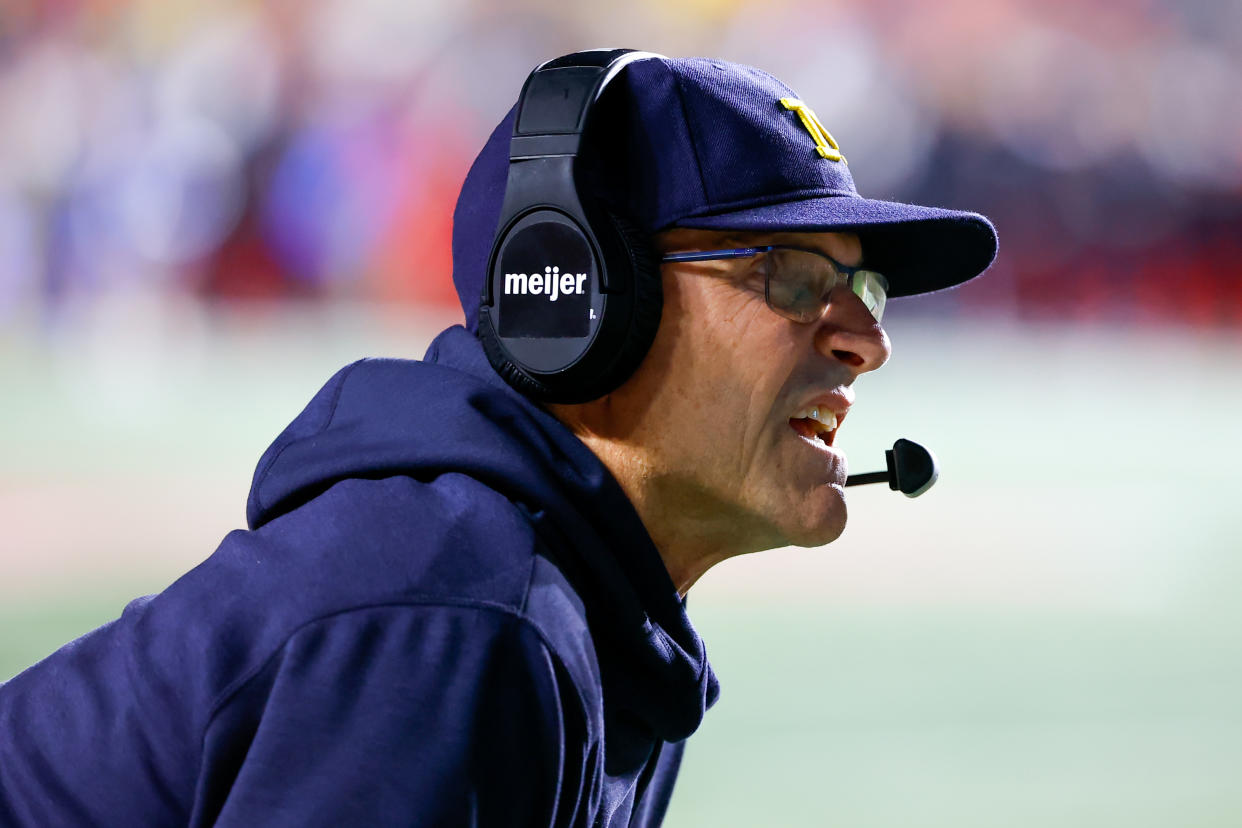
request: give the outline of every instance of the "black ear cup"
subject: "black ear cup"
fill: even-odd
[[[611,288],[591,304],[599,305],[598,324],[593,336],[575,351],[571,345],[572,361],[553,370],[538,370],[530,361],[515,357],[502,343],[504,324],[497,330],[497,314],[503,320],[504,309],[481,306],[479,320],[479,335],[490,364],[507,383],[528,397],[545,402],[578,403],[600,398],[626,381],[642,361],[650,347],[660,323],[663,295],[658,259],[645,234],[628,220],[602,209],[590,209],[592,238]],[[512,302],[511,298],[497,297]]]
[[[518,103],[505,195],[480,303],[478,334],[490,363],[506,382],[528,397],[544,402],[578,403],[600,398],[626,381],[643,360],[658,330],[664,297],[657,258],[646,235],[637,226],[608,210],[600,200],[579,191],[576,160],[596,100],[625,63],[656,56],[625,50],[596,50],[569,55],[538,67],[527,80]]]
[[[619,247],[632,274],[631,286],[634,296],[630,319],[617,346],[614,363],[601,378],[597,396],[602,396],[623,384],[638,368],[651,346],[659,326],[663,308],[663,288],[658,255],[652,247],[648,236],[629,220],[612,213],[606,213],[607,220],[616,233],[620,241]]]
[[[485,354],[493,368],[505,382],[525,396],[535,400],[555,402],[558,395],[549,385],[528,374],[525,370],[512,360],[499,344],[487,308],[482,308],[479,319],[479,335]]]

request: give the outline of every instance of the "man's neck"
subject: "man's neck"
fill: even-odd
[[[633,446],[588,432],[577,434],[615,477],[634,507],[652,539],[679,594],[684,597],[692,585],[712,566],[730,557],[763,548],[753,540],[753,533],[744,531],[733,522],[725,524],[719,516],[729,513],[674,474],[666,474],[656,470]]]

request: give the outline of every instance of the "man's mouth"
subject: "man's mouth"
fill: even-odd
[[[832,446],[837,431],[845,416],[843,412],[840,417],[834,412],[822,407],[812,407],[799,412],[789,419],[790,426],[802,437],[813,440],[818,440],[828,446]]]

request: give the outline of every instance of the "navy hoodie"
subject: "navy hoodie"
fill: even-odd
[[[163,592],[131,603],[120,618],[77,640],[0,687],[0,826],[341,826],[654,826],[663,818],[685,740],[718,694],[703,646],[649,536],[620,487],[593,454],[557,420],[504,385],[489,367],[474,336],[458,326],[440,334],[423,361],[365,359],[339,371],[265,453],[256,471],[247,509],[250,530],[229,533],[214,554]]]

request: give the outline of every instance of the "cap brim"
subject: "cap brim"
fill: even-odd
[[[847,196],[822,196],[754,207],[734,212],[688,217],[675,222],[675,226],[688,228],[764,232],[855,232],[863,243],[863,265],[882,273],[890,283],[890,298],[925,293],[958,285],[981,274],[995,259],[998,242],[996,230],[988,219],[977,213]]]

